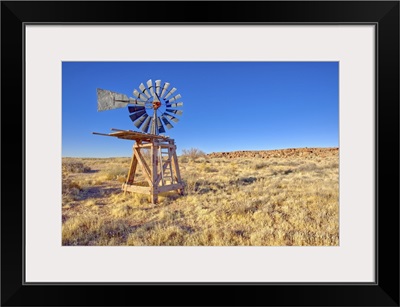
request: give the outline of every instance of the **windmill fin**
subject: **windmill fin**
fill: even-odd
[[[155,87],[156,93],[159,97],[160,96],[161,88],[161,80],[156,80],[155,83],[156,84]]]
[[[179,94],[170,99],[169,100],[170,103],[175,101],[181,98],[182,96]]]
[[[147,86],[149,89],[152,96],[154,96],[155,93],[152,81],[150,78],[147,82]]]
[[[174,93],[177,89],[176,88],[172,88],[164,98],[165,99],[166,99]]]
[[[183,106],[183,102],[173,103],[167,102],[166,105],[166,107],[179,107]]]
[[[147,133],[150,125],[150,122],[152,118],[150,117],[151,116],[147,117],[141,129],[143,132]]]
[[[182,112],[184,111],[180,110],[166,109],[167,112],[173,113],[178,115],[182,115],[184,113]]]
[[[133,93],[135,97],[137,97],[138,100],[145,102],[148,100],[147,96],[145,94],[141,93],[135,89],[134,89]]]
[[[158,133],[165,133],[165,130],[161,121],[159,117],[157,117],[157,127]]]
[[[144,110],[141,111],[139,111],[135,113],[133,113],[128,117],[130,117],[132,121],[134,121],[140,117],[147,112]]]
[[[139,86],[139,87],[142,92],[143,93],[149,98],[151,98],[151,96],[148,92],[146,88],[142,82]]]
[[[139,129],[144,122],[148,117],[147,113],[144,114],[138,119],[134,122],[134,125]]]
[[[172,129],[173,127],[172,125],[164,115],[165,114],[161,115],[161,118],[167,128],[168,129]]]
[[[164,84],[162,89],[161,96],[159,97],[163,98],[163,97],[166,93],[168,88],[170,85],[171,84],[167,82],[165,83]]]
[[[176,123],[179,122],[179,119],[170,114],[164,112],[163,115],[169,119]]]
[[[128,106],[128,109],[129,113],[133,113],[139,111],[145,110],[145,107],[143,106]]]

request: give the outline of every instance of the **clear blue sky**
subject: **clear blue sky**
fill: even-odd
[[[177,117],[181,120],[165,133],[176,141],[178,156],[182,149],[195,147],[207,153],[223,151],[246,150],[262,150],[307,147],[338,147],[339,114],[338,87],[339,66],[338,62],[62,62],[62,156],[67,157],[131,157],[133,141],[95,135],[91,132],[109,133],[111,128],[138,130],[131,121],[127,108],[97,112],[97,98],[96,89],[100,88],[122,93],[134,98],[132,91],[150,79],[169,82],[181,96],[183,115]]]

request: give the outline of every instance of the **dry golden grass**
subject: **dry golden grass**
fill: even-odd
[[[126,178],[131,158],[96,159],[79,159],[63,158],[63,165],[79,162],[83,165],[76,170],[63,167],[62,240],[62,245],[127,245],[156,246],[164,245],[181,246],[332,246],[339,245],[339,220],[338,155],[323,158],[316,156],[310,157],[272,158],[268,159],[254,158],[210,158],[205,155],[192,160],[184,156],[179,157],[179,165],[186,188],[184,197],[172,192],[160,196],[158,205],[150,204],[147,195],[129,194],[124,195],[121,189],[121,184]]]

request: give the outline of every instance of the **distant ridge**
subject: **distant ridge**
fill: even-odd
[[[206,155],[209,157],[214,158],[262,158],[266,159],[271,158],[301,157],[321,157],[321,158],[338,155],[339,147],[319,148],[309,148],[294,148],[284,149],[270,150],[248,151],[242,151],[220,152],[214,152]]]

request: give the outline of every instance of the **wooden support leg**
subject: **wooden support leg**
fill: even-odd
[[[181,177],[179,168],[178,159],[176,153],[176,146],[175,146],[170,149],[170,153],[172,157],[172,161],[171,162],[174,174],[175,174],[175,179],[177,183],[182,184],[183,184]],[[185,194],[184,193],[184,188],[180,189],[178,189],[178,193],[181,195]],[[170,143],[171,145],[171,142]]]
[[[131,184],[134,182],[134,179],[138,162],[138,161],[134,153],[133,154],[129,171],[128,176],[126,182],[126,183]]]
[[[153,204],[157,204],[158,202],[158,194],[153,191],[155,190],[152,190],[150,197],[150,202]]]
[[[158,148],[154,142],[153,141],[151,148],[151,159],[152,163],[151,168],[151,179],[152,183],[151,188],[151,192],[150,199],[153,204],[156,204],[158,201],[158,193],[157,189],[158,183],[157,185],[158,162],[159,164],[158,158],[158,154],[157,150]]]
[[[134,152],[135,150],[135,148],[133,148],[133,153],[131,163],[126,181],[124,185],[124,196],[126,193],[127,189],[127,185],[131,185],[133,184],[137,166],[138,162]]]

